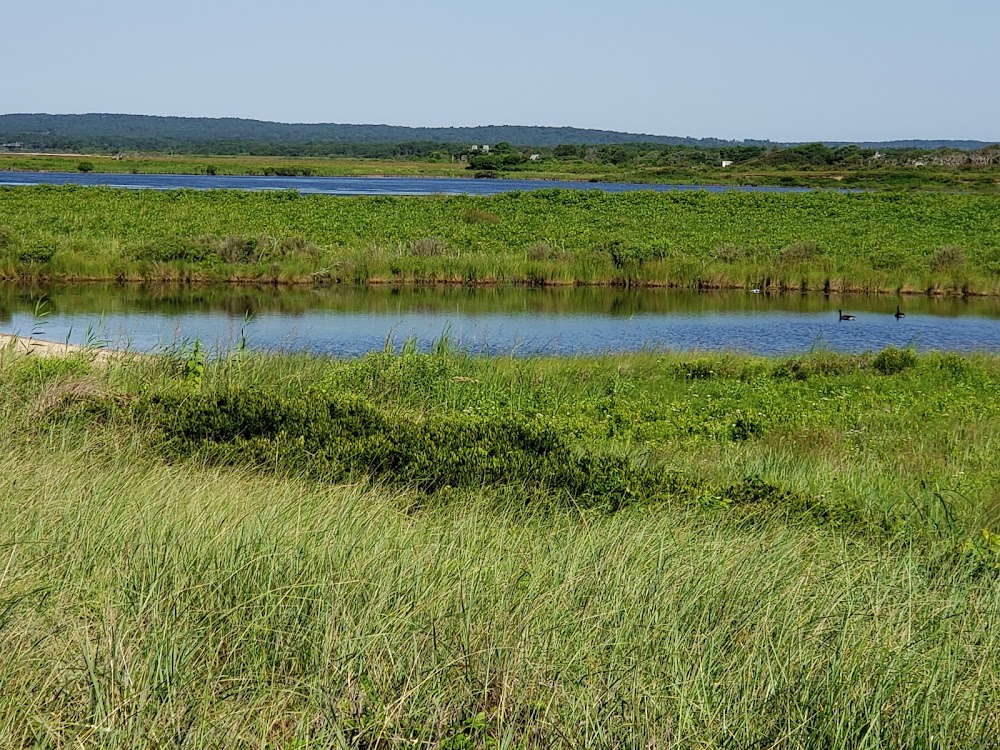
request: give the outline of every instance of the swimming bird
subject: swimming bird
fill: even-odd
[[[895,314],[894,317],[898,320],[901,318],[905,317],[905,314],[900,311],[900,309],[899,305],[897,305],[897,309]]]
[[[855,315],[845,314],[840,310],[838,310],[839,320],[842,321],[851,321],[855,320]]]

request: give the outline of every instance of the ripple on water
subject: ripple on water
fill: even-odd
[[[303,350],[339,356],[353,356],[384,348],[387,340],[399,346],[410,337],[425,351],[443,336],[473,352],[564,355],[656,349],[681,350],[727,350],[772,355],[800,353],[818,347],[853,353],[909,345],[921,350],[1000,351],[1000,299],[943,300],[920,297],[903,299],[905,318],[895,319],[897,298],[827,298],[821,295],[779,295],[586,288],[535,289],[519,288],[368,288],[279,289],[248,287],[136,287],[112,285],[65,286],[42,289],[0,284],[0,331],[80,344],[96,342],[148,351],[198,340],[209,346],[230,346],[244,334],[251,347],[266,350]],[[838,306],[856,315],[853,321],[838,321]],[[37,305],[44,298],[43,315],[36,318]]]

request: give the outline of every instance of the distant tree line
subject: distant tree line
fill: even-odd
[[[520,126],[497,126],[474,128],[411,128],[379,125],[287,124],[249,120],[159,117],[127,115],[40,115],[0,115],[0,144],[19,143],[19,150],[100,153],[144,152],[213,155],[296,157],[334,157],[467,162],[470,169],[491,172],[529,170],[553,162],[580,161],[623,168],[718,167],[724,162],[768,168],[810,169],[891,166],[986,166],[1000,163],[999,147],[975,141],[890,141],[890,147],[877,144],[814,143],[781,145],[765,141],[733,141],[637,135],[610,131]]]
[[[760,162],[768,166],[807,168],[840,167],[850,168],[886,166],[984,166],[1000,164],[1000,145],[989,145],[970,150],[955,148],[908,148],[886,149],[866,148],[855,145],[842,145],[831,147],[822,143],[812,143],[783,148],[770,149],[760,157]]]
[[[750,165],[768,168],[818,169],[825,168],[851,168],[934,165],[941,166],[971,166],[1000,164],[1000,145],[988,146],[974,150],[946,149],[888,149],[880,150],[850,145],[832,147],[819,143],[780,147],[733,145],[718,147],[700,147],[680,145],[636,144],[621,144],[602,146],[562,144],[550,149],[517,149],[506,143],[499,143],[486,154],[480,151],[466,154],[471,169],[499,171],[526,170],[532,168],[531,153],[543,164],[552,161],[582,161],[625,168],[718,167],[725,161],[737,166]]]

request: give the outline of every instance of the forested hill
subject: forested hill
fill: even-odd
[[[439,128],[361,124],[291,124],[232,118],[197,118],[107,114],[58,115],[43,114],[0,114],[0,138],[5,141],[59,138],[85,140],[117,139],[124,145],[134,145],[144,141],[180,142],[241,141],[293,144],[316,142],[387,143],[422,141],[444,143],[493,144],[504,141],[519,146],[551,146],[563,144],[599,145],[644,142],[674,145],[719,146],[730,142],[712,138],[704,139],[627,133],[566,127],[514,126],[447,127]]]
[[[45,149],[90,147],[102,149],[160,149],[213,143],[236,142],[283,145],[329,142],[372,144],[423,142],[467,144],[492,144],[507,142],[515,146],[600,145],[632,143],[716,147],[736,144],[768,146],[780,145],[766,140],[729,141],[720,139],[641,134],[567,127],[522,126],[512,125],[438,128],[345,124],[291,124],[232,118],[199,118],[112,114],[55,115],[51,114],[2,114],[0,118],[0,143],[20,142],[24,147]],[[948,148],[975,149],[988,144],[977,141],[919,141],[915,140],[858,144],[868,148]]]

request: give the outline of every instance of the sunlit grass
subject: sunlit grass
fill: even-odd
[[[4,534],[11,540],[4,583],[10,607],[2,631],[0,728],[7,744],[118,746],[129,743],[289,747],[305,741],[391,746],[465,738],[472,748],[492,737],[512,747],[627,743],[790,746],[875,747],[887,744],[982,745],[995,733],[997,588],[948,569],[934,573],[912,550],[849,541],[836,533],[776,525],[742,527],[722,517],[638,510],[587,520],[560,513],[527,518],[478,501],[407,516],[391,494],[146,462],[93,467],[77,449],[42,448],[3,459]]]
[[[728,354],[651,354],[561,359],[478,358],[454,352],[443,341],[437,354],[382,354],[351,361],[239,354],[213,361],[190,349],[159,358],[45,359],[0,354],[0,746],[33,747],[594,747],[990,747],[998,733],[1000,590],[985,528],[996,532],[998,471],[990,460],[1000,425],[1000,363],[995,357],[810,355],[782,361]],[[196,402],[236,387],[266,395],[274,405],[305,392],[355,397],[399,424],[427,424],[447,416],[542,419],[587,455],[621,454],[637,465],[660,466],[704,482],[706,494],[633,500],[612,513],[526,492],[516,481],[469,485],[427,495],[377,472],[338,482],[289,470],[279,441],[272,462],[255,466],[199,451],[186,457],[163,451],[156,422],[141,416],[144,399],[178,393]],[[710,493],[749,476],[859,510],[858,524],[727,501]],[[755,420],[761,431],[734,432],[735,419]],[[874,362],[899,362],[902,370],[883,375]]]
[[[229,280],[310,283],[480,283],[645,285],[701,289],[740,288],[940,294],[996,294],[1000,288],[1000,254],[997,198],[983,195],[882,194],[606,193],[545,190],[494,196],[346,197],[228,191],[130,191],[99,188],[0,188],[0,277],[11,279]]]

